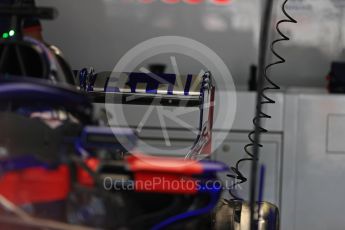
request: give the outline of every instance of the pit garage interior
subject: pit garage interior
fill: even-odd
[[[345,1],[340,0],[64,0],[0,0],[0,229],[213,229],[256,230],[341,230],[345,228],[345,200],[343,196],[345,185],[345,46],[344,13]]]

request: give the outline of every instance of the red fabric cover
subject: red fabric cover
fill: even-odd
[[[0,177],[0,194],[15,204],[20,205],[34,203],[41,203],[62,200],[66,199],[70,190],[70,175],[68,167],[65,165],[63,165],[54,170],[49,170],[42,168],[32,168],[14,172],[8,173]]]

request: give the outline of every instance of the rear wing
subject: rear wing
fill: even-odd
[[[91,100],[96,103],[132,104],[143,105],[172,106],[195,107],[199,107],[199,124],[197,137],[193,145],[188,153],[186,153],[186,158],[191,159],[198,158],[199,155],[207,155],[211,154],[212,131],[215,94],[215,88],[212,81],[212,76],[210,72],[205,72],[198,75],[183,75],[155,73],[116,73],[108,72],[96,73],[92,70],[83,69],[77,73],[77,81],[81,90],[86,91]]]

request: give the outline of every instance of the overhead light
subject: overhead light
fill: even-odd
[[[9,33],[8,33],[10,37],[14,36],[15,35],[15,31],[14,30],[10,30]]]

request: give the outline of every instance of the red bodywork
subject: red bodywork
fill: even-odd
[[[135,183],[135,190],[141,192],[151,192],[181,194],[195,194],[197,191],[197,182],[193,176],[202,174],[203,170],[202,166],[198,161],[170,158],[152,157],[141,154],[136,154],[125,158],[129,172],[133,175]],[[62,165],[52,171],[44,168],[33,168],[7,173],[0,178],[0,194],[12,202],[16,205],[20,205],[38,203],[52,202],[66,199],[71,189],[70,172],[68,166]],[[77,168],[77,181],[82,185],[90,187],[94,186],[93,178],[87,172],[80,168]],[[90,158],[84,162],[92,170],[96,171],[100,163],[98,159],[94,158]]]

